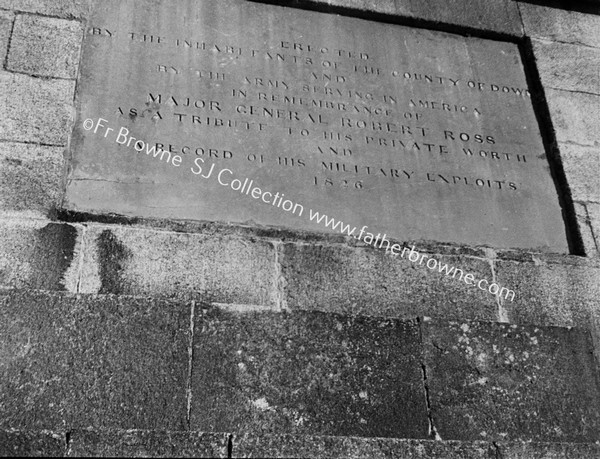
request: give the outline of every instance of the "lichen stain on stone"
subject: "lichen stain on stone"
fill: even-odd
[[[100,277],[101,285],[99,293],[107,293],[118,294],[127,293],[126,284],[124,275],[125,265],[132,255],[130,250],[118,240],[111,230],[104,230],[96,239],[97,244],[100,268]]]
[[[77,236],[77,232],[76,228],[68,224],[56,223],[50,223],[37,231],[32,263],[37,274],[32,283],[31,287],[39,289],[52,290],[66,290],[62,280],[67,270],[70,266],[73,260]]]

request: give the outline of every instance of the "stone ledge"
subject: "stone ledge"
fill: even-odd
[[[135,226],[63,223],[8,216],[0,220],[0,286],[70,291],[74,293],[108,293],[132,295],[149,295],[166,298],[193,297],[206,303],[247,305],[251,308],[316,310],[383,317],[413,317],[421,315],[449,318],[493,321],[506,319],[501,309],[510,309],[510,301],[501,302],[494,296],[462,281],[403,258],[386,255],[382,249],[339,243],[322,243],[290,242],[291,232],[286,239],[256,237],[251,232],[222,234],[212,229],[195,233],[185,233]],[[467,255],[478,252],[464,248],[441,247],[447,253],[435,253],[436,246],[426,246],[414,249],[449,266],[468,272],[514,291],[516,299],[511,308],[528,310],[534,313],[528,320],[562,316],[555,305],[558,301],[567,316],[598,307],[593,279],[600,273],[600,259],[552,254],[483,250],[480,256]],[[563,278],[572,279],[569,285],[564,284]],[[571,325],[570,319],[559,325]]]

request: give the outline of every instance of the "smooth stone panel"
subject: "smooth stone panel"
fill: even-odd
[[[137,216],[229,222],[356,235],[364,224],[372,234],[383,233],[400,240],[431,241],[567,252],[565,229],[517,46],[512,43],[480,39],[293,8],[236,0],[177,1],[173,2],[98,2],[86,31],[78,95],[78,119],[72,144],[72,166],[65,203],[67,209]],[[315,211],[346,223],[348,228],[311,217]],[[170,152],[156,154],[158,144]]]

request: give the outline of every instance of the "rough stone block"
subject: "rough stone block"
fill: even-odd
[[[14,18],[14,14],[11,12],[0,10],[0,57],[3,63],[8,51],[8,46],[10,39],[10,35],[12,30]]]
[[[191,429],[210,431],[239,431],[258,434],[277,433],[313,435],[428,438],[428,424],[421,369],[419,328],[416,322],[346,317],[316,312],[277,313],[273,312],[235,314],[212,310],[198,316],[194,339],[192,387]]]
[[[433,422],[441,438],[462,440],[513,441],[595,442],[600,439],[600,414],[597,409],[600,398],[600,390],[589,333],[582,329],[524,326],[465,321],[461,322],[426,322],[423,327],[428,390]]]
[[[533,262],[524,263],[499,259],[496,263],[496,276],[500,283],[512,286],[516,293],[515,302],[505,302],[504,307],[511,323],[544,325],[589,327],[590,311],[600,310],[600,269],[589,263],[565,260],[561,263],[548,263],[535,258]]]
[[[579,144],[596,146],[600,145],[600,97],[592,94],[575,93],[566,91],[554,90],[546,87],[546,96],[554,129],[558,142],[573,142]]]
[[[552,8],[525,2],[517,2],[519,7],[524,25],[526,35],[532,37],[555,41],[591,46],[600,48],[600,16],[591,14],[586,14],[574,11],[570,11],[558,8]]]
[[[57,208],[60,204],[62,189],[62,180],[65,164],[62,147],[47,147],[29,144],[6,142],[1,142],[0,147],[0,210],[17,211],[36,211],[44,215]]]
[[[598,72],[598,62],[600,62],[600,49],[577,45],[542,41],[535,38],[532,42],[537,66],[543,86],[552,88],[590,93],[600,94],[600,76]]]
[[[31,142],[62,146],[66,145],[71,126],[74,111],[72,107],[75,82],[66,80],[46,80],[25,75],[0,72],[0,96],[4,102],[3,115],[0,119],[0,140],[6,140]]]
[[[568,458],[587,459],[597,459],[600,455],[600,445],[588,443],[538,443],[527,442],[519,443],[497,442],[497,446],[500,453],[499,458],[506,459],[564,459]]]
[[[228,443],[229,435],[225,433],[213,433],[155,430],[105,430],[101,431],[93,430],[76,430],[71,433],[67,457],[191,457],[228,458]]]
[[[284,245],[284,255],[280,258],[285,285],[285,299],[290,309],[316,309],[338,313],[410,318],[420,315],[450,317],[464,317],[491,320],[497,320],[497,306],[495,297],[460,280],[458,275],[454,278],[408,260],[404,258],[386,255],[383,249],[355,248],[339,245],[302,245],[289,243]],[[492,279],[490,262],[472,257],[430,255],[445,263],[475,274],[475,277]]]
[[[66,438],[64,433],[60,433],[47,431],[30,431],[0,430],[0,457],[64,457],[66,446]]]
[[[26,12],[50,16],[54,16],[68,18],[84,18],[88,16],[90,9],[90,0],[0,0],[0,8],[9,10],[13,10],[21,12]]]
[[[77,229],[71,225],[40,220],[0,220],[0,287],[29,288],[49,290],[65,290],[65,275],[75,256]]]
[[[559,148],[563,165],[573,200],[578,201],[592,201],[600,204],[600,177],[597,172],[600,171],[600,152],[598,147],[586,147],[574,144],[560,143]]]
[[[76,78],[83,32],[83,25],[77,21],[36,16],[27,14],[16,16],[7,63],[7,70],[30,74],[38,76],[65,78]]]
[[[116,298],[108,296],[96,298],[37,292],[9,291],[0,293],[0,347],[3,356],[0,360],[0,428],[65,429],[91,427],[102,428],[136,428],[184,430],[187,405],[186,396],[190,323],[190,305],[139,299]]]
[[[361,458],[382,459],[408,458],[413,459],[428,459],[432,458],[447,459],[485,459],[496,457],[494,444],[484,442],[467,442],[420,440],[392,438],[327,437],[323,436],[267,435],[257,435],[245,434],[240,436],[234,436],[232,458],[268,457],[279,458],[296,458],[301,457],[339,459],[357,459]]]
[[[600,250],[600,203],[586,202],[586,207],[589,218],[590,223],[596,244],[597,249]]]
[[[593,205],[593,203],[588,203],[574,202],[574,208],[579,230],[582,240],[585,254],[589,257],[596,257],[600,256],[600,243],[592,227],[591,217],[590,216],[587,209],[588,205]]]
[[[81,292],[141,295],[147,294],[164,297],[196,296],[208,302],[235,304],[243,304],[274,307],[277,300],[276,289],[275,249],[269,242],[236,237],[205,234],[181,233],[126,227],[93,225],[85,232],[83,277],[80,282]]]

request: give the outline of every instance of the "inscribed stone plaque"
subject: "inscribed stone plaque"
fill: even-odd
[[[340,233],[343,227],[309,218],[316,212],[359,229],[366,224],[369,231],[402,240],[425,240],[567,252],[567,242],[557,192],[552,180],[517,45],[240,0],[112,1],[97,2],[86,32],[78,91],[78,119],[71,147],[72,163],[64,206],[69,209],[147,217],[217,221]]]

